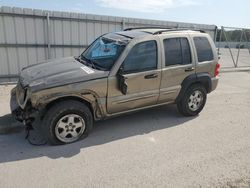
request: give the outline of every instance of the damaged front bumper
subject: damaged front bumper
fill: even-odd
[[[11,112],[13,117],[18,121],[22,122],[23,120],[22,114],[22,110],[20,106],[18,105],[16,97],[16,88],[15,88],[11,90],[10,106]]]
[[[25,125],[31,125],[38,116],[38,111],[32,108],[31,105],[26,104],[25,108],[23,109],[20,107],[17,101],[16,88],[15,88],[11,90],[10,107],[12,115],[17,121],[21,122]]]

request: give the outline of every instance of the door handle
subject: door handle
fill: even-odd
[[[194,67],[189,67],[185,69],[185,72],[193,71],[194,69]]]
[[[158,77],[158,74],[151,74],[149,75],[145,75],[144,78],[147,79],[153,79]]]

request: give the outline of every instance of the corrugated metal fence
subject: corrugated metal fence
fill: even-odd
[[[68,56],[78,55],[97,37],[104,33],[118,31],[128,27],[151,26],[176,27],[201,29],[204,30],[214,37],[216,28],[214,25],[196,24],[162,21],[128,18],[85,14],[62,12],[27,9],[7,7],[0,7],[0,81],[10,81],[17,76],[19,71],[24,67],[28,65],[33,64],[46,59]]]

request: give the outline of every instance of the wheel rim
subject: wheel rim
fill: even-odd
[[[83,133],[85,129],[85,123],[84,119],[80,116],[76,114],[69,114],[67,115],[66,115],[61,118],[60,118],[55,127],[55,134],[58,139],[63,142],[68,143],[73,142],[79,139]]]
[[[190,96],[188,102],[188,106],[191,111],[195,111],[199,109],[202,104],[203,100],[203,96],[201,91],[197,90],[193,92]]]

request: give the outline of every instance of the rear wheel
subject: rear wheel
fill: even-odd
[[[77,101],[71,100],[60,102],[50,108],[47,112],[44,118],[42,127],[44,134],[52,145],[65,144],[74,142],[78,140],[87,136],[93,125],[93,117],[91,112],[87,106],[83,103]]]
[[[203,85],[198,84],[194,84],[196,85],[191,85],[187,90],[183,97],[182,98],[177,104],[178,111],[185,116],[194,116],[200,113],[205,105],[207,96],[207,92]]]

